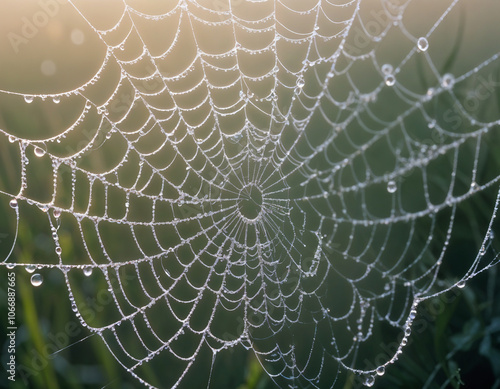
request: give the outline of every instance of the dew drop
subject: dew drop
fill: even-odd
[[[87,109],[87,110],[91,108],[91,104],[90,101],[86,101],[85,105],[85,109]]]
[[[83,274],[87,277],[91,276],[91,275],[93,271],[94,270],[90,267],[86,267],[85,269],[84,267]]]
[[[78,310],[76,303],[73,302],[71,305],[71,308],[73,312],[77,312]]]
[[[300,90],[301,89],[305,86],[305,82],[303,78],[299,78],[297,81],[297,86]]]
[[[31,276],[31,284],[36,287],[40,286],[43,282],[43,278],[41,274],[37,273],[36,273]]]
[[[381,68],[382,72],[386,75],[392,74],[393,70],[393,66],[389,64],[383,64]]]
[[[34,152],[35,156],[38,157],[42,157],[44,156],[46,152],[43,148],[36,146],[35,145]]]
[[[62,253],[62,249],[59,245],[55,250],[56,254],[60,255]]]
[[[14,143],[16,139],[15,138],[14,136],[10,135],[9,138],[8,137],[10,143]]]
[[[375,377],[370,375],[371,376],[367,376],[364,381],[364,385],[368,387],[372,387],[374,385],[375,381]]]
[[[395,193],[397,190],[397,186],[395,181],[393,180],[392,180],[387,183],[387,191],[390,193]]]
[[[53,211],[53,215],[57,220],[61,215],[61,210],[57,209],[54,209]]]
[[[9,204],[11,208],[15,208],[14,209],[18,207],[18,203],[17,199],[13,198],[15,199],[10,200]]]
[[[53,101],[55,104],[59,104],[60,102],[60,98],[59,96],[55,96],[53,97]]]
[[[428,49],[429,45],[428,40],[424,37],[420,37],[417,42],[417,46],[419,50],[424,52],[425,51]]]
[[[16,264],[11,263],[7,263],[9,264],[6,264],[6,268],[9,270],[10,270],[14,269],[15,265]]]
[[[32,273],[36,270],[36,266],[34,265],[27,265],[25,268],[25,269],[28,273]]]
[[[441,80],[441,86],[446,89],[450,89],[453,87],[455,80],[453,75],[449,73],[448,73],[444,75]]]
[[[385,84],[388,86],[393,86],[395,84],[396,80],[394,76],[395,75],[389,74],[388,73],[385,77]]]
[[[460,281],[457,285],[458,288],[462,289],[464,288],[466,284],[465,281]]]
[[[25,95],[24,98],[25,102],[28,103],[32,103],[34,99],[34,96],[30,95]]]
[[[385,371],[385,367],[383,366],[379,366],[376,370],[377,375],[381,376],[384,375]]]

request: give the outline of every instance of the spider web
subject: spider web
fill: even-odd
[[[31,281],[38,287],[47,268],[58,268],[64,276],[72,308],[82,325],[99,336],[122,366],[145,385],[167,387],[188,386],[193,376],[205,374],[207,387],[219,356],[236,346],[252,350],[277,385],[293,387],[333,387],[345,371],[355,372],[369,387],[404,350],[420,303],[464,283],[498,262],[494,233],[499,199],[498,100],[499,45],[484,38],[482,55],[460,57],[460,39],[480,39],[462,24],[475,11],[458,1],[420,2],[201,0],[156,2],[109,2],[105,7],[88,1],[71,1],[65,12],[74,13],[91,41],[95,67],[72,65],[74,79],[93,73],[70,90],[44,85],[45,90],[10,87],[1,91],[2,101],[32,114],[43,109],[59,119],[49,122],[50,133],[17,127],[6,120],[1,129],[3,155],[9,155],[12,173],[1,189],[2,199],[12,208],[6,217],[16,221],[16,236],[31,218],[43,218],[43,229],[52,235],[51,254],[28,261],[15,259],[16,237],[4,251],[3,265],[37,269]],[[456,264],[457,223],[468,223],[461,209],[482,194],[489,197],[487,218],[473,227],[480,241],[476,251]],[[88,311],[84,301],[90,294],[110,303],[99,316]],[[389,357],[380,359],[383,344],[398,342]],[[150,368],[161,376],[161,385],[147,380]],[[484,29],[494,36],[494,18]],[[455,279],[442,277],[453,269]]]

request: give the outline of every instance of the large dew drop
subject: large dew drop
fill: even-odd
[[[24,98],[25,102],[28,103],[32,103],[34,99],[34,96],[30,95],[25,95]]]
[[[36,287],[40,286],[43,282],[43,278],[41,274],[37,273],[36,273],[31,276],[31,284]]]
[[[397,190],[397,185],[395,181],[393,180],[392,180],[388,182],[387,187],[387,191],[390,193],[395,193]]]
[[[13,198],[15,199],[10,200],[9,204],[11,208],[12,208],[16,209],[18,207],[18,203],[17,199]]]
[[[396,80],[394,76],[395,75],[389,74],[385,76],[385,82],[387,86],[393,86],[395,84]]]
[[[27,265],[25,268],[25,269],[28,273],[32,273],[36,270],[36,266],[34,265]]]
[[[92,274],[93,270],[91,267],[86,267],[88,268],[84,268],[83,273],[86,277],[88,277]]]
[[[424,37],[420,37],[417,42],[417,46],[420,51],[425,51],[428,49],[429,45],[429,44],[426,38]]]
[[[375,381],[375,377],[370,375],[371,376],[367,376],[364,381],[364,385],[368,387],[372,387],[374,385]]]
[[[36,146],[35,145],[34,152],[35,156],[38,157],[43,157],[46,153],[46,152],[43,148]]]

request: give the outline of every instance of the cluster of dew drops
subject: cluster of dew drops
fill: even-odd
[[[25,270],[29,273],[33,273],[30,280],[32,285],[36,287],[42,285],[43,281],[43,276],[38,273],[34,273],[37,268],[37,265],[26,265]],[[43,148],[38,146],[34,146],[34,155],[39,158],[44,156],[47,152]],[[12,198],[9,203],[10,207],[17,211],[18,206],[18,202],[17,198]],[[29,104],[33,103],[35,96],[33,95],[24,95],[24,101]],[[61,211],[58,209],[54,209],[53,212],[54,217],[57,219],[61,216]],[[61,100],[59,95],[54,95],[52,99],[55,104],[59,104]],[[62,250],[59,245],[55,250],[58,255],[62,254]],[[7,264],[7,269],[12,269],[16,266],[13,264]],[[11,135],[8,140],[12,143],[15,142],[15,138]],[[45,100],[46,96],[42,96],[42,100]]]
[[[33,273],[30,280],[32,285],[36,287],[40,286],[43,282],[43,277],[42,275],[38,273],[34,273],[37,268],[36,265],[27,265],[26,264],[25,269],[28,273]],[[10,207],[17,210],[18,206],[18,202],[16,198],[12,199],[11,199],[9,203]],[[16,266],[15,265],[11,263],[10,263],[6,265],[7,269],[12,269]],[[60,210],[59,212],[58,210],[59,214],[60,216]]]
[[[33,273],[30,280],[31,284],[36,287],[42,285],[43,281],[43,276],[39,273],[35,273],[35,270],[37,270],[37,266],[32,264],[23,266],[28,273]],[[92,274],[93,270],[91,266],[87,266],[83,268],[83,273],[87,278]],[[9,201],[9,206],[17,211],[18,205],[18,201],[15,197]],[[52,213],[55,218],[59,219],[61,215],[61,209],[53,209]],[[63,249],[58,245],[55,250],[57,255],[61,255]],[[6,264],[7,269],[13,269],[16,265],[12,263]]]
[[[396,81],[396,78],[394,74],[394,67],[390,64],[383,64],[381,68],[382,73],[384,77],[384,81],[386,85],[391,87],[395,85]],[[450,89],[453,85],[455,80],[452,74],[448,73],[442,76],[441,82],[441,86],[445,89]],[[426,52],[429,47],[429,43],[426,37],[420,37],[417,41],[417,47],[419,52]],[[397,182],[392,179],[387,182],[387,191],[392,194],[396,192],[398,188]],[[433,90],[430,89],[427,93],[427,97],[432,97]]]
[[[391,87],[395,85],[396,81],[395,70],[391,64],[384,64],[380,67],[384,78],[384,82],[387,86]],[[444,89],[450,89],[454,86],[455,80],[453,75],[449,73],[445,73],[441,79],[440,85]],[[417,41],[417,46],[418,52],[426,52],[429,47],[429,43],[426,37],[420,37]],[[434,90],[433,88],[430,88],[428,92],[426,97],[429,98],[433,96]]]
[[[391,87],[395,85],[396,81],[396,79],[392,65],[388,64],[384,64],[381,68],[384,77],[384,81],[386,85]],[[428,41],[426,37],[420,37],[417,41],[417,47],[419,52],[425,52],[429,49],[429,45]]]
[[[42,275],[38,273],[34,273],[38,266],[34,265],[27,265],[26,264],[25,269],[28,273],[33,273],[30,279],[31,284],[36,287],[42,285],[43,281],[43,277]],[[7,265],[6,263],[6,268],[10,270],[14,269],[15,265],[12,263],[8,263]]]

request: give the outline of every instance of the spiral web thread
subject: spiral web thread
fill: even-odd
[[[175,388],[196,373],[197,361],[206,361],[207,385],[217,356],[229,348],[242,346],[254,351],[268,373],[280,386],[334,387],[339,373],[348,370],[365,377],[367,386],[404,350],[419,303],[463,283],[499,262],[493,238],[499,198],[492,203],[489,223],[479,232],[483,243],[460,277],[450,284],[440,280],[440,269],[455,258],[448,257],[459,207],[480,192],[498,190],[499,171],[483,169],[498,150],[494,142],[500,119],[494,109],[498,83],[490,82],[479,112],[466,105],[482,81],[498,70],[498,50],[458,74],[442,73],[443,56],[433,48],[440,43],[440,28],[462,4],[457,0],[433,9],[432,17],[417,14],[415,2],[311,1],[198,1],[162,2],[153,10],[135,2],[110,8],[107,27],[79,1],[69,3],[102,43],[103,63],[91,79],[75,89],[53,94],[26,94],[2,89],[1,98],[60,108],[69,103],[76,120],[47,138],[22,137],[7,128],[1,130],[5,147],[15,148],[20,174],[18,191],[0,191],[15,212],[18,228],[26,213],[45,212],[54,243],[52,262],[19,263],[12,253],[16,244],[2,262],[9,267],[60,268],[65,278],[72,307],[82,325],[100,336],[123,367],[144,384],[151,385],[141,367],[162,359],[173,361],[164,384]],[[82,276],[106,287],[116,312],[99,321],[86,318],[80,301]],[[370,343],[375,332],[388,326],[403,334],[398,349],[381,366],[367,369],[360,355],[376,356],[380,349]],[[69,258],[59,236],[65,227],[82,254]],[[42,181],[51,198],[43,201],[34,196]],[[127,252],[119,252],[108,240],[122,238]],[[81,148],[82,132],[96,122],[96,131],[88,133]],[[454,106],[454,121],[439,113]],[[418,36],[411,32],[417,24],[428,26]],[[383,62],[388,43],[394,56]],[[111,163],[102,162],[107,152],[115,157]],[[38,177],[36,181],[30,171],[35,164]]]

